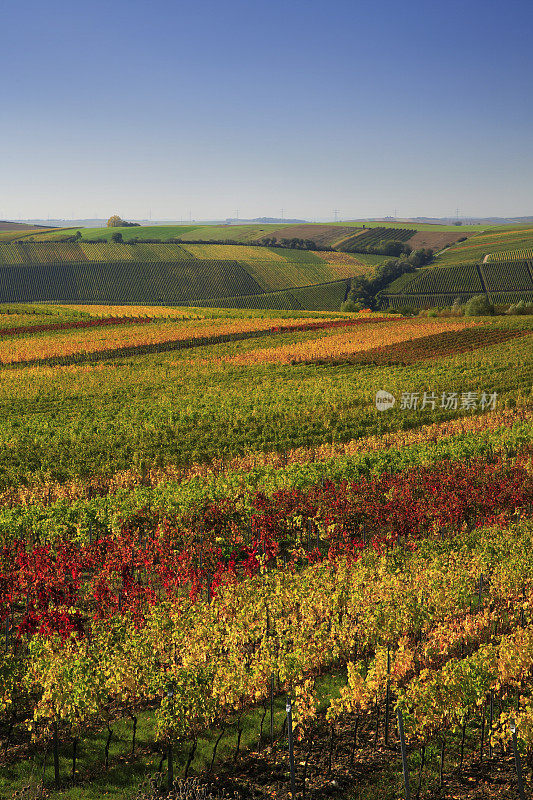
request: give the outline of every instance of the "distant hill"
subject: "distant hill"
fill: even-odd
[[[281,225],[266,223],[214,225],[145,225],[137,227],[117,228],[71,228],[69,235],[79,229],[83,240],[101,239],[110,240],[114,233],[120,233],[125,241],[136,239],[156,239],[163,242],[178,239],[185,242],[235,242],[245,244],[257,244],[265,239],[274,240],[281,245],[284,240],[298,239],[310,240],[320,248],[344,249],[356,244],[354,238],[362,234],[375,244],[381,239],[397,239],[408,242],[412,248],[429,247],[436,251],[451,244],[461,238],[471,236],[473,232],[453,226],[410,225],[398,223],[397,226],[373,223],[358,225],[353,224],[303,223],[285,223]],[[48,232],[39,236],[39,240],[55,238],[54,232]],[[376,229],[376,234],[370,238],[369,233]]]
[[[230,224],[300,224],[308,222],[308,221],[300,219],[287,219],[283,218],[261,217],[259,218],[249,219],[229,218],[225,221]]]
[[[31,230],[43,230],[52,226],[37,225],[33,225],[28,223],[22,222],[0,221],[0,231],[16,232],[19,231],[21,232]]]

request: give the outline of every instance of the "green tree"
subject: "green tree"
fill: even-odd
[[[123,225],[123,221],[121,217],[117,215],[113,215],[108,219],[107,226],[108,227],[119,227]]]

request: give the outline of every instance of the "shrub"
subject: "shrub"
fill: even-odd
[[[510,306],[504,313],[511,315],[529,315],[533,314],[533,303],[527,303],[523,300],[518,301],[520,302]]]
[[[427,264],[432,260],[433,256],[433,250],[429,248],[421,248],[411,253],[409,257],[409,263],[416,267],[423,266]]]
[[[453,303],[451,307],[451,313],[455,316],[462,316],[464,313],[464,308],[461,303],[460,298],[456,298]]]
[[[478,295],[473,297],[466,303],[464,311],[465,316],[486,316],[494,314],[494,307],[485,295]]]
[[[350,299],[348,299],[341,304],[341,311],[346,312],[358,312],[362,310],[363,306],[361,303]]]

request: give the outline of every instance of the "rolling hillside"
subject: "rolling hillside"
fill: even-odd
[[[450,306],[457,298],[463,303],[473,296],[485,294],[491,303],[503,305],[513,303],[523,300],[530,303],[533,298],[533,270],[532,261],[504,261],[476,264],[467,264],[445,267],[426,267],[415,272],[403,275],[390,284],[382,295],[384,304],[389,307],[407,307],[415,309]]]
[[[403,276],[390,284],[382,294],[385,305],[391,307],[429,308],[450,306],[456,298],[464,302],[474,295],[485,294],[492,303],[501,305],[514,303],[520,300],[530,302],[533,298],[533,227],[524,225],[499,227],[473,235],[464,241],[451,246],[438,255],[432,265]]]
[[[22,241],[0,244],[0,302],[45,302],[190,305],[265,308],[288,308],[316,310],[338,310],[349,288],[347,278],[370,269],[348,254],[327,252],[322,259],[320,252],[236,245],[186,244],[60,243]]]
[[[458,243],[446,250],[437,257],[436,262],[439,266],[464,263],[481,262],[488,256],[490,260],[496,259],[507,258],[507,252],[533,248],[533,226],[507,226],[488,230],[470,237],[463,242]]]
[[[191,225],[147,226],[80,230],[81,238],[73,240],[77,230],[26,231],[9,235],[11,240],[0,239],[0,302],[45,302],[189,305],[287,309],[338,310],[349,288],[346,280],[359,274],[372,275],[376,267],[389,257],[372,252],[384,242],[402,241],[412,247],[449,248],[459,238],[480,238],[459,228],[444,231],[445,226],[414,226],[373,225],[366,227],[324,224],[289,224],[282,226],[264,225]],[[323,250],[306,250],[272,246],[257,246],[266,236],[271,243],[294,238],[310,240]],[[453,289],[435,286],[435,279],[425,278],[412,294],[430,295],[447,293]],[[453,291],[467,293],[474,290],[455,281]],[[116,232],[121,234],[124,242],[109,241]],[[513,286],[512,291],[523,290],[522,285]],[[454,246],[460,249],[468,240]]]
[[[367,240],[367,244],[375,243],[382,239],[409,241],[411,248],[429,247],[437,251],[457,241],[458,238],[472,236],[473,232],[461,227],[430,225],[388,225],[384,223],[360,223],[328,224],[302,223],[290,224],[204,225],[200,224],[184,225],[167,225],[111,228],[79,228],[83,241],[88,240],[103,239],[110,241],[113,234],[119,232],[125,241],[136,239],[158,239],[163,242],[176,239],[186,242],[221,242],[228,241],[246,244],[256,244],[267,238],[274,239],[279,243],[284,239],[310,239],[320,248],[346,249],[346,243],[356,236],[363,235]],[[56,238],[61,232],[45,231],[30,237],[36,241],[45,241]],[[75,233],[77,229],[70,229],[67,235]]]

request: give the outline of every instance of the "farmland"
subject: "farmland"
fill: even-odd
[[[443,307],[452,304],[457,297],[462,303],[476,295],[484,294],[493,303],[505,305],[522,300],[528,301],[533,291],[533,277],[529,262],[525,261],[493,261],[477,264],[466,264],[444,267],[430,267],[402,275],[388,286],[383,295],[386,303],[392,307],[398,307],[409,305],[415,308]]]
[[[533,248],[533,228],[526,226],[506,226],[501,228],[492,228],[469,238],[465,241],[458,243],[442,252],[437,259],[438,265],[458,264],[476,261],[481,262],[488,254],[491,259],[506,259],[505,252]]]
[[[10,798],[25,786],[54,798],[134,798],[143,776],[197,775],[230,795],[290,797],[284,707],[288,692],[292,699],[296,785],[322,796],[336,780],[339,799],[353,800],[359,790],[391,800],[403,794],[395,714],[400,709],[409,746],[411,790],[436,791],[443,774],[452,787],[479,768],[481,714],[485,715],[484,761],[474,783],[515,787],[508,715],[513,709],[524,764],[531,747],[530,672],[520,665],[531,663],[532,531],[531,426],[533,358],[531,317],[408,319],[375,315],[354,315],[74,304],[0,306],[0,618],[2,625],[0,717],[2,736],[0,797]],[[396,396],[394,408],[378,413],[373,400],[381,388]]]
[[[0,241],[0,302],[34,302],[139,304],[148,303],[218,307],[336,311],[347,297],[350,287],[347,281],[356,276],[371,278],[387,258],[387,245],[403,243],[409,248],[439,249],[471,235],[471,231],[445,230],[446,226],[394,227],[385,224],[365,227],[305,223],[279,226],[237,225],[171,225],[38,232]],[[423,290],[424,297],[442,293],[443,289]],[[399,305],[399,298],[391,298],[390,305]]]
[[[362,234],[370,237],[376,229],[380,239],[406,240],[411,237],[415,247],[429,247],[437,251],[455,242],[458,238],[468,237],[481,230],[478,226],[457,226],[377,223],[347,223],[338,224],[318,224],[314,223],[292,224],[257,224],[208,225],[202,224],[180,225],[165,225],[107,228],[80,228],[81,241],[96,239],[110,241],[113,233],[120,233],[124,241],[131,241],[135,239],[157,239],[163,242],[176,239],[185,242],[234,242],[242,244],[260,244],[265,238],[274,239],[278,242],[295,238],[314,241],[318,247],[330,247],[336,249],[347,239]],[[28,238],[37,241],[47,241],[75,234],[77,229],[38,232]],[[32,231],[24,231],[24,239]]]
[[[530,256],[533,251],[533,228],[526,226],[507,226],[503,228],[496,227],[467,237],[464,241],[453,244],[437,254],[430,267],[426,267],[409,276],[402,276],[385,288],[384,297],[388,306],[422,308],[451,305],[456,297],[463,303],[475,294],[485,294],[492,303],[502,304],[528,300],[533,288],[533,281]]]
[[[238,245],[202,244],[157,244],[27,242],[23,241],[0,244],[0,300],[4,302],[34,302],[139,304],[149,302],[162,304],[306,309],[336,311],[344,300],[349,287],[346,280],[353,275],[367,272],[369,268],[351,255],[325,252],[324,259],[319,252]],[[271,296],[277,292],[283,293],[278,297]]]

